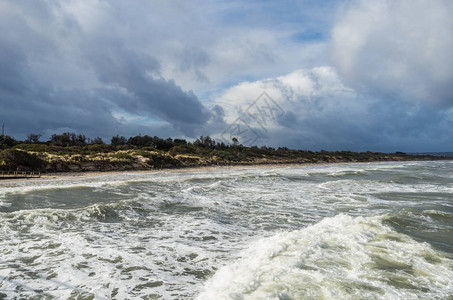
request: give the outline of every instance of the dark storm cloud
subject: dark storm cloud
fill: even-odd
[[[87,56],[94,71],[100,81],[110,87],[102,94],[119,108],[127,112],[143,116],[157,116],[172,123],[184,132],[187,127],[203,124],[209,119],[210,114],[193,93],[184,91],[172,80],[153,77],[159,74],[160,66],[157,60],[151,56],[141,53],[135,53],[123,45],[102,43],[103,47],[97,46],[95,50],[88,48]]]
[[[129,130],[120,127],[131,126],[113,115],[123,112],[152,119],[158,119],[170,123],[181,132],[187,135],[193,134],[194,129],[206,123],[210,117],[210,113],[200,102],[194,93],[184,91],[172,80],[161,78],[159,61],[153,56],[152,49],[145,52],[143,45],[136,46],[133,28],[123,34],[103,30],[119,30],[121,26],[115,23],[118,19],[111,15],[104,18],[101,14],[94,24],[88,29],[60,6],[59,2],[43,2],[39,1],[25,2],[6,1],[1,4],[0,21],[0,66],[0,119],[6,123],[10,134],[22,136],[30,132],[42,132],[46,130],[72,129],[95,135],[108,135]]]
[[[356,99],[366,103],[366,114],[358,114],[346,110],[342,112],[339,106],[336,110],[320,110],[306,118],[300,119],[292,112],[288,112],[277,121],[285,128],[272,132],[276,138],[273,142],[277,145],[285,145],[296,148],[335,150],[341,149],[359,151],[385,151],[389,152],[398,151],[412,152],[417,151],[449,151],[453,146],[453,133],[451,129],[453,125],[453,121],[448,113],[426,105],[414,105],[410,103],[395,100],[394,105],[381,105],[379,100]],[[325,99],[319,98],[314,101],[332,101],[329,97]]]

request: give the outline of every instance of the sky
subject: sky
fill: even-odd
[[[283,146],[296,149],[406,152],[453,151],[453,1],[447,0],[310,0],[291,1],[241,0],[226,1],[102,0],[0,0],[0,121],[5,123],[5,134],[24,140],[29,133],[43,134],[43,141],[55,133],[76,132],[91,137],[101,136],[108,142],[113,135],[135,136],[140,135],[193,139],[204,134],[229,144],[234,136],[244,145]]]

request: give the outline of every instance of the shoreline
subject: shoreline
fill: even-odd
[[[305,150],[293,150],[285,148],[252,147],[219,145],[215,146],[195,145],[189,144],[174,146],[169,149],[158,149],[150,147],[138,147],[130,145],[119,146],[109,145],[90,145],[61,147],[49,144],[23,144],[11,149],[0,151],[0,168],[5,171],[34,171],[39,170],[46,178],[45,174],[61,177],[63,173],[67,176],[74,176],[91,172],[136,172],[146,171],[198,169],[208,167],[252,167],[274,165],[310,165],[332,163],[357,163],[403,161],[436,160],[453,159],[453,157],[430,155],[412,155],[401,152],[389,153],[374,152],[330,151],[323,150],[316,152]]]
[[[174,168],[167,168],[143,170],[119,170],[97,171],[77,171],[57,172],[41,173],[41,177],[35,178],[10,178],[0,179],[0,189],[4,184],[42,181],[56,179],[81,179],[94,178],[109,175],[118,175],[131,173],[136,174],[147,174],[163,172],[172,173],[184,173],[222,169],[230,170],[245,169],[257,169],[280,168],[291,167],[314,166],[332,165],[357,164],[384,163],[422,162],[427,160],[390,160],[388,161],[374,161],[352,162],[325,162],[303,163],[297,163],[293,162],[285,163],[267,163],[243,164],[221,165],[207,165],[193,166]]]

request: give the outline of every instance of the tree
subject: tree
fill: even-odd
[[[53,134],[50,141],[53,145],[65,147],[68,146],[85,145],[86,143],[87,138],[83,134],[79,134],[66,132],[67,133],[60,134],[62,135]]]
[[[216,147],[216,149],[223,150],[227,149],[228,148],[226,144],[223,142],[217,142]]]
[[[126,138],[123,136],[116,135],[111,138],[111,145],[115,146],[120,145],[125,145],[127,142]]]
[[[78,134],[77,136],[76,134],[75,140],[75,144],[78,145],[82,145],[86,144],[86,142],[87,138],[82,134]]]
[[[97,144],[105,144],[101,137],[97,137],[93,139],[92,138],[91,143],[92,145]]]
[[[138,136],[130,137],[127,142],[128,144],[139,147],[145,147],[154,146],[153,138],[147,135],[143,136],[139,135]]]
[[[42,135],[40,134],[36,134],[32,133],[27,135],[27,139],[24,141],[27,143],[38,143],[40,138],[41,138]]]
[[[6,135],[0,135],[0,145],[10,147],[17,145],[18,143],[13,137]]]
[[[188,142],[184,139],[174,139],[174,141],[173,141],[175,145],[186,145],[187,143]]]
[[[208,136],[200,136],[200,138],[194,141],[194,145],[200,147],[214,149],[216,144],[215,140]]]
[[[153,139],[153,144],[156,149],[167,151],[172,148],[175,144],[173,140],[171,138],[163,139],[156,136],[154,136]]]

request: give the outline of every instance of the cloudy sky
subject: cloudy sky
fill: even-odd
[[[452,151],[453,145],[453,0],[379,0],[265,1],[235,0],[231,1],[97,0],[0,0],[0,121],[4,121],[6,133],[20,139],[25,138],[28,133],[41,133],[45,138],[52,134],[68,131],[82,133],[91,137],[100,136],[106,139],[117,134],[128,136],[142,134],[192,139],[203,134],[229,141],[234,135],[244,144],[279,146],[303,149],[395,151]]]

